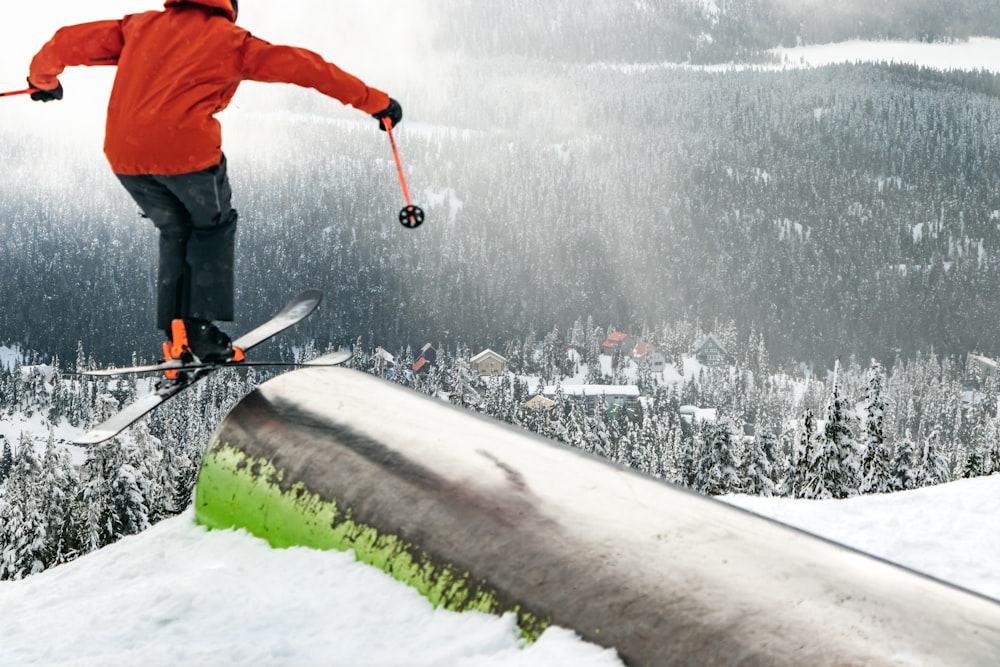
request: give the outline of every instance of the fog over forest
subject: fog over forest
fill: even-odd
[[[323,289],[329,298],[320,313],[295,333],[323,345],[361,342],[394,350],[427,342],[497,348],[582,321],[648,335],[683,325],[700,334],[726,328],[742,341],[761,336],[776,367],[798,361],[827,367],[838,357],[893,359],[918,352],[1000,354],[995,330],[1000,280],[997,181],[997,79],[990,73],[939,73],[901,65],[843,65],[792,71],[629,66],[639,64],[769,62],[771,47],[854,38],[960,39],[1000,25],[996,4],[971,0],[947,5],[907,0],[819,12],[806,0],[648,3],[480,3],[450,0],[443,2],[387,2],[376,11],[347,2],[242,3],[240,22],[264,39],[309,47],[401,100],[406,116],[398,135],[410,187],[429,222],[411,231],[395,222],[402,199],[387,142],[370,118],[309,90],[247,82],[222,118],[240,226],[236,331],[259,321],[303,287]],[[108,170],[101,152],[104,108],[113,70],[75,67],[62,77],[67,99],[42,107],[22,97],[3,100],[0,151],[5,166],[0,204],[0,341],[66,359],[75,357],[78,342],[102,364],[156,356],[160,336],[153,328],[156,235]],[[111,1],[22,7],[0,29],[6,55],[0,64],[5,89],[19,88],[31,56],[59,25],[158,7],[157,3]]]

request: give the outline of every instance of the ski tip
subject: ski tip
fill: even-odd
[[[321,301],[324,295],[322,291],[314,289],[309,289],[301,293],[295,300],[312,300]]]
[[[306,290],[290,300],[272,320],[277,321],[282,321],[288,324],[294,324],[304,319],[318,308],[323,298],[323,293],[318,290]],[[264,323],[264,328],[271,323]],[[237,344],[236,340],[233,345]]]
[[[292,299],[288,305],[308,305],[311,309],[315,309],[322,302],[324,295],[322,291],[314,289],[310,289],[302,292]]]

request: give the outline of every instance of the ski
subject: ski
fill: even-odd
[[[245,366],[248,362],[226,362],[214,364],[199,364],[170,366],[157,370],[179,370],[181,375],[175,380],[163,379],[157,383],[153,391],[130,404],[104,422],[72,441],[77,444],[88,445],[100,443],[117,435],[157,407],[207,376],[221,368]],[[233,345],[247,351],[305,319],[318,307],[322,299],[322,292],[308,289],[291,300],[274,317],[234,340]],[[351,354],[344,352],[338,352],[315,360],[309,365],[334,365],[347,360]],[[122,369],[107,369],[113,371]]]
[[[332,366],[339,365],[351,357],[351,351],[339,351],[306,361],[291,362],[272,360],[254,360],[215,362],[184,363],[177,360],[155,364],[128,367],[100,369],[65,373],[71,375],[93,377],[115,377],[129,375],[137,375],[170,371],[178,371],[182,372],[203,369],[213,369],[251,367],[286,367],[291,368],[317,366]]]

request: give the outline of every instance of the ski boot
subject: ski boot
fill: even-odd
[[[171,324],[171,335],[169,340],[163,344],[165,361],[177,360],[184,364],[240,362],[244,359],[243,350],[233,346],[230,337],[219,329],[209,321],[198,319],[174,319]],[[177,370],[164,371],[168,380],[184,379],[184,373]]]

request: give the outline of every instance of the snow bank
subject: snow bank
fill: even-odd
[[[278,550],[242,531],[210,531],[194,524],[191,511],[78,560],[18,582],[0,582],[1,665],[145,666],[211,665],[324,665],[500,667],[570,666],[609,667],[622,665],[613,652],[583,642],[569,631],[550,627],[537,643],[522,648],[513,614],[497,617],[479,613],[456,613],[434,608],[418,592],[355,560],[352,553],[318,551],[301,548]]]

